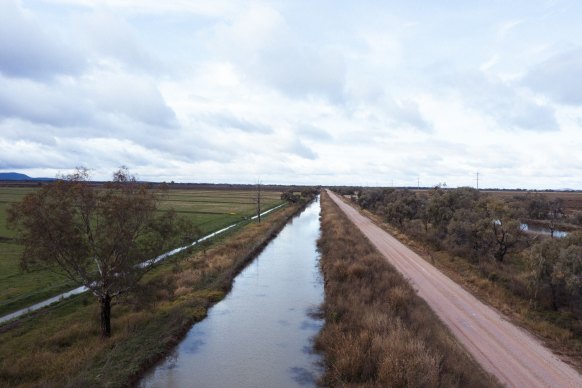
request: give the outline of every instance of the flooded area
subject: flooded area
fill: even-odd
[[[321,358],[312,352],[312,340],[324,323],[312,314],[323,301],[323,286],[318,265],[319,256],[316,250],[316,244],[320,231],[319,217],[320,207],[318,201],[311,204],[299,217],[295,218],[235,280],[232,291],[225,299],[211,308],[206,319],[192,327],[186,336],[169,357],[147,374],[140,383],[139,387],[281,387],[314,386],[318,377],[322,372],[318,362]]]
[[[526,232],[536,234],[548,235],[548,236],[552,235],[551,230],[548,228],[543,227],[534,225],[530,225],[523,223],[521,225],[521,229]],[[553,237],[558,238],[563,238],[567,236],[568,232],[560,230],[554,230],[553,235]]]

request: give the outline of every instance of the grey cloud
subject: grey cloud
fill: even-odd
[[[139,79],[128,77],[102,77],[97,81],[57,82],[45,84],[29,80],[4,78],[0,76],[0,118],[15,118],[41,124],[45,124],[58,127],[72,127],[79,126],[94,127],[98,132],[106,128],[116,128],[121,124],[129,124],[125,129],[131,132],[131,123],[127,123],[127,119],[144,123],[153,126],[170,128],[176,126],[176,118],[172,109],[168,107],[155,85]]]
[[[326,131],[315,126],[308,124],[302,124],[297,126],[296,131],[297,135],[314,140],[321,141],[325,141],[332,140],[332,136]]]
[[[30,122],[17,119],[4,119],[0,121],[0,139],[8,141],[16,141],[37,143],[38,144],[48,146],[56,146],[56,140],[54,135],[50,129],[50,127],[40,127]]]
[[[433,130],[432,124],[425,119],[419,109],[419,105],[415,102],[410,100],[401,100],[393,105],[390,110],[390,118],[398,125],[408,126],[422,131],[429,132]]]
[[[500,123],[502,123],[504,119],[507,119],[516,126],[523,129],[546,130],[559,130],[559,126],[556,120],[555,111],[550,107],[530,102],[524,102],[520,103],[517,103],[512,110],[507,112],[505,116],[498,116],[497,118]]]
[[[567,52],[557,55],[544,62],[537,65],[523,78],[522,84],[537,92],[544,94],[561,103],[572,105],[582,105],[582,48]]]
[[[288,153],[293,154],[305,159],[314,160],[318,158],[317,154],[310,148],[297,138],[292,139],[294,140],[284,149]]]
[[[93,123],[90,107],[78,94],[65,88],[55,86],[51,87],[28,80],[17,80],[0,77],[0,118],[15,118],[41,124],[46,124],[54,126],[70,126]]]
[[[464,73],[459,76],[448,74],[443,78],[448,88],[457,92],[464,102],[476,110],[483,112],[496,121],[500,128],[507,129],[519,129],[537,131],[555,131],[560,129],[555,116],[555,109],[551,106],[540,103],[525,95],[518,90],[517,86],[479,72]]]
[[[211,135],[204,131],[191,130],[185,129],[178,133],[175,137],[157,136],[152,136],[147,140],[140,140],[140,144],[150,148],[155,149],[170,155],[169,160],[178,160],[190,163],[200,161],[212,161],[222,163],[226,163],[232,160],[235,154],[246,152],[239,147],[233,147],[223,144],[217,144],[211,141]]]
[[[64,74],[78,74],[83,71],[86,66],[86,61],[82,52],[67,43],[63,37],[57,36],[56,32],[43,29],[34,19],[24,12],[17,0],[5,0],[0,3],[0,73],[10,76],[38,79],[42,79]]]
[[[91,84],[86,91],[87,94],[95,93],[92,97],[95,104],[101,109],[106,112],[123,115],[130,118],[153,126],[168,127],[172,127],[176,126],[176,117],[174,112],[166,103],[163,97],[154,83],[150,80],[146,80],[129,76],[114,76],[102,76],[100,80],[99,84]]]
[[[52,143],[40,143],[34,139],[16,139],[9,137],[0,140],[0,147],[4,150],[0,155],[0,169],[48,168],[55,169],[72,168],[79,164],[95,168],[106,168],[113,169],[121,165],[136,166],[154,166],[160,168],[166,165],[173,165],[177,162],[183,162],[190,163],[203,160],[214,160],[213,156],[214,150],[207,150],[203,144],[183,144],[187,141],[177,142],[173,139],[167,139],[163,136],[157,136],[158,144],[153,144],[154,137],[147,136],[136,139],[124,139],[111,136],[103,137],[85,137],[84,132],[82,136],[55,136]],[[1,123],[0,132],[5,132],[7,123]],[[36,127],[37,132],[43,131],[43,127]]]
[[[343,58],[340,53],[330,50],[319,50],[306,46],[300,46],[293,42],[289,42],[285,45],[275,41],[271,46],[261,51],[259,66],[254,68],[255,74],[289,95],[296,97],[300,97],[312,94],[326,96],[331,102],[338,103],[344,101],[345,76],[346,68]]]
[[[101,58],[111,58],[133,70],[143,70],[159,72],[163,67],[160,61],[145,48],[140,42],[137,34],[133,27],[123,19],[111,13],[100,11],[81,16],[76,22],[76,31],[84,40],[88,46],[95,50],[95,54]]]
[[[250,121],[236,116],[230,112],[222,112],[218,113],[199,115],[194,118],[198,121],[222,128],[235,129],[245,132],[252,133],[261,133],[265,134],[274,132],[271,127],[262,124]]]

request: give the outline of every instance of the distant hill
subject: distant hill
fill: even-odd
[[[19,173],[11,172],[0,172],[0,181],[4,180],[5,181],[9,180],[18,181],[45,181],[54,180],[51,178],[34,178],[30,177],[27,175]]]

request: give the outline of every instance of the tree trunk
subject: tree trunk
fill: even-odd
[[[557,296],[557,291],[555,286],[550,281],[549,285],[551,293],[552,303],[552,307],[554,311],[557,311],[558,309]]]
[[[504,256],[506,255],[507,251],[507,247],[508,246],[504,245],[500,247],[499,247],[498,251],[497,251],[495,256],[498,262],[503,262],[504,260]]]
[[[111,336],[111,298],[109,294],[104,295],[106,296],[100,298],[100,305],[101,311],[100,315],[101,319],[101,333],[102,337],[107,338]]]

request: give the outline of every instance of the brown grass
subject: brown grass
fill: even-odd
[[[322,255],[321,264],[325,285],[325,301],[323,307],[326,323],[316,339],[316,348],[324,354],[326,371],[320,383],[327,386],[416,387],[473,387],[498,386],[497,381],[480,367],[453,338],[451,334],[396,270],[379,254],[324,192],[322,196],[322,235],[318,243]]]
[[[554,191],[541,191],[538,192],[545,196],[548,200],[561,199],[567,212],[582,211],[582,192],[578,191],[574,192]],[[511,200],[515,196],[522,196],[527,193],[524,191],[487,191],[483,191],[492,195],[501,198],[505,200]]]
[[[223,298],[230,288],[234,278],[278,232],[292,216],[299,211],[299,207],[291,206],[267,216],[260,224],[250,224],[226,238],[174,264],[166,264],[148,276],[146,290],[150,290],[147,296],[128,298],[123,305],[118,305],[113,308],[112,337],[104,341],[99,334],[98,305],[90,295],[84,295],[62,302],[31,317],[3,326],[0,332],[0,386],[44,387],[79,386],[125,386],[135,381],[143,371],[165,355],[177,344],[193,323],[204,318],[209,307]]]

